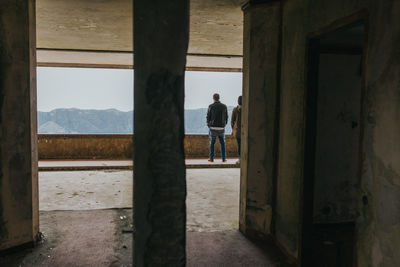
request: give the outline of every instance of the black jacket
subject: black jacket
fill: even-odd
[[[228,114],[226,105],[218,101],[217,101],[210,105],[209,105],[207,113],[207,123],[208,127],[225,127],[227,123],[228,119]]]

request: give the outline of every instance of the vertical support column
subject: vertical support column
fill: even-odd
[[[35,0],[5,0],[0,2],[0,250],[32,242],[36,239],[39,228],[38,205],[38,175],[37,160],[36,73],[36,44],[35,21]]]
[[[280,41],[281,9],[280,1],[250,1],[243,7],[244,13],[244,40],[243,63],[243,92],[242,137],[241,188],[240,205],[240,231],[249,234],[270,234],[274,201],[278,136],[279,96]]]
[[[185,0],[166,1],[162,0],[135,0],[134,7],[134,39],[135,61],[134,123],[135,127],[134,138],[135,147],[134,152],[134,260],[135,266],[184,266],[186,262],[185,246],[186,228],[186,189],[184,151],[184,75],[188,42],[189,12],[189,2]]]

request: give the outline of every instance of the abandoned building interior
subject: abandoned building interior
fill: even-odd
[[[371,266],[400,267],[400,0],[175,0],[171,1],[123,0],[1,0],[0,5],[0,266],[295,266],[314,267]],[[134,69],[134,134],[125,136],[37,136],[36,69],[42,67],[109,68]],[[185,70],[242,72],[243,78],[242,137],[240,166],[222,165],[214,169],[200,167],[203,163],[194,156],[195,145],[202,137],[207,147],[207,137],[184,136]],[[74,171],[67,171],[38,161],[46,159],[46,152],[59,155],[47,159],[68,159],[76,165]],[[94,158],[103,159],[102,169],[81,162]],[[100,150],[107,146],[119,151],[116,156]],[[116,159],[125,167],[116,171],[112,162]],[[73,142],[86,146],[82,154]]]

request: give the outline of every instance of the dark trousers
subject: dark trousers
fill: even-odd
[[[236,138],[237,143],[237,147],[238,157],[240,160],[241,150],[241,138]]]
[[[215,155],[215,146],[216,138],[218,137],[220,144],[221,150],[221,154],[222,160],[225,160],[226,158],[225,138],[224,132],[226,131],[224,130],[214,130],[210,129],[209,132],[209,152],[210,150],[209,157],[212,161],[213,160]]]

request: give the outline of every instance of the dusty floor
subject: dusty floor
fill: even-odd
[[[112,209],[108,210],[66,211],[44,211],[40,212],[40,227],[45,239],[34,248],[27,249],[4,256],[0,256],[0,266],[91,266],[132,266],[132,237],[131,232],[124,233],[129,225],[129,218],[132,214],[131,210],[117,209]]]
[[[239,208],[240,169],[189,169],[187,172],[187,231],[212,232],[226,230],[234,230],[238,229]]]
[[[228,231],[208,232],[187,232],[187,266],[191,267],[206,266],[216,266],[220,267],[224,266],[235,267],[294,267],[294,264],[290,264],[275,246],[272,241],[264,241],[262,244],[256,241],[251,241],[243,236],[239,231],[232,230]]]
[[[34,247],[0,256],[0,266],[132,266],[132,171],[75,171],[73,172],[39,172],[40,188],[40,228],[44,235],[44,241]],[[240,169],[188,169],[187,174],[187,186],[188,190],[187,203],[187,266],[288,266],[278,252],[271,246],[258,244],[247,239],[238,231],[239,189]]]
[[[133,160],[40,160],[38,164],[39,166],[39,171],[60,171],[83,170],[100,170],[98,169],[107,170],[113,169],[124,170],[131,170],[133,166]],[[187,169],[208,168],[238,168],[240,167],[237,161],[237,158],[228,158],[226,162],[222,162],[220,159],[216,159],[213,163],[208,162],[208,158],[200,158],[198,159],[186,159],[185,161]]]
[[[63,172],[39,172],[39,208],[41,211],[62,210],[84,210],[99,209],[122,208],[132,208],[132,171],[115,171],[107,170],[105,171],[85,171]]]
[[[62,210],[86,210],[97,209],[132,208],[132,171],[105,171],[47,172],[39,172],[40,201],[39,206],[41,211]],[[239,189],[240,169],[188,169],[187,174],[187,225],[188,231],[211,231],[230,230],[238,228],[239,204]]]

